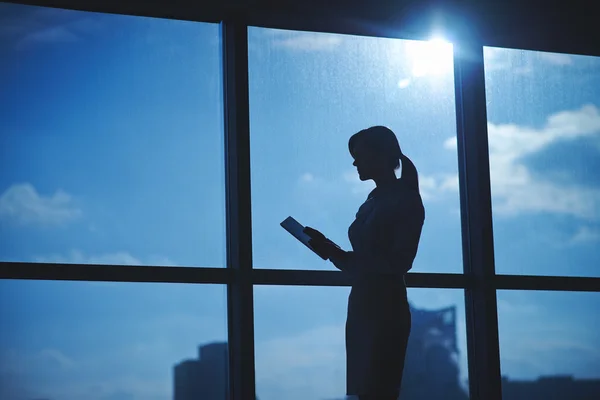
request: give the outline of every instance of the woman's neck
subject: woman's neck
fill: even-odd
[[[373,179],[376,185],[376,187],[384,187],[389,186],[395,182],[396,182],[397,178],[394,171],[391,171],[391,172],[381,176]]]

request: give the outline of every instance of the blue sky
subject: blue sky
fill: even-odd
[[[219,26],[210,24],[76,12],[0,4],[0,260],[19,261],[176,265],[223,267],[225,262],[223,140]],[[346,229],[373,184],[358,182],[346,144],[351,133],[376,123],[390,126],[419,170],[427,217],[414,272],[460,272],[462,267],[451,46],[445,44],[255,29],[249,31],[251,158],[254,264],[258,268],[333,270],[331,265],[318,260],[277,225],[289,215],[326,233],[343,247],[348,247]],[[596,173],[600,152],[600,62],[599,58],[487,48],[485,57],[497,272],[598,277],[600,229],[600,184]],[[223,286],[158,284],[1,281],[0,286],[0,320],[5,328],[0,335],[0,398],[30,398],[116,400],[171,398],[171,368],[176,362],[196,356],[196,345],[226,338],[225,290]],[[348,288],[256,287],[255,302],[257,391],[260,399],[321,399],[341,397],[344,392],[343,326]],[[498,292],[502,374],[526,380],[551,373],[600,378],[600,343],[592,328],[598,324],[598,293],[503,292]],[[460,361],[464,380],[466,373],[463,291],[411,288],[409,298],[419,309],[458,305]]]

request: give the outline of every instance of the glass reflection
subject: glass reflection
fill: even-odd
[[[0,3],[0,170],[0,261],[92,264],[225,266],[224,176],[219,26],[215,24],[86,12]]]
[[[114,283],[2,280],[0,284],[0,361],[0,398],[4,400],[44,399],[53,400],[127,400],[148,399],[157,400],[203,398],[216,400],[225,398],[227,370],[224,349],[227,336],[225,286],[140,283]]]
[[[600,167],[600,94],[596,88],[600,86],[600,57],[593,57],[485,47],[484,52],[490,162],[496,265],[497,273],[510,274],[571,276],[600,276],[600,270],[597,266],[600,259],[600,180],[597,172]]]
[[[386,125],[395,132],[402,148],[419,169],[421,195],[425,203],[427,216],[413,272],[462,272],[462,262],[456,149],[449,145],[456,137],[452,45],[439,40],[428,42],[255,28],[249,28],[249,67],[253,250],[254,268],[293,269],[336,269],[306,250],[278,225],[290,215],[304,225],[314,227],[345,249],[350,249],[347,228],[374,185],[372,181],[360,182],[348,150],[348,140],[352,134],[374,125]]]
[[[501,367],[504,400],[518,400],[522,399],[541,400],[550,398],[583,400],[600,398],[600,339],[595,328],[600,322],[600,293],[524,291],[513,291],[503,290],[497,292]]]
[[[295,287],[259,286],[255,289],[255,326],[257,394],[262,400],[279,399],[343,399],[346,386],[344,331],[347,299],[350,288],[328,287]],[[468,399],[467,360],[463,293],[459,290],[409,289],[409,301],[411,305],[412,327],[407,353],[400,399]]]

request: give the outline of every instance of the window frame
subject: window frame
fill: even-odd
[[[156,3],[139,7],[115,2],[76,4],[74,0],[53,0],[51,6],[92,11],[186,19],[201,22],[216,22],[221,23],[224,114],[226,209],[227,268],[57,264],[14,262],[0,262],[0,279],[66,280],[78,281],[150,282],[227,285],[228,341],[230,349],[229,393],[232,400],[251,399],[255,393],[254,352],[253,290],[256,285],[351,286],[348,277],[337,271],[254,269],[252,262],[249,99],[248,90],[248,27],[252,26],[411,39],[426,39],[428,28],[390,32],[380,27],[358,28],[328,15],[319,20],[308,16],[289,18],[259,10],[253,13],[233,12],[225,6],[214,6],[204,9],[177,4],[168,6]],[[458,31],[454,37],[454,64],[462,243],[463,247],[463,273],[407,273],[406,284],[411,288],[452,288],[465,290],[465,304],[470,398],[474,400],[501,399],[501,385],[498,328],[497,290],[536,290],[600,292],[600,278],[584,277],[497,275],[495,271],[483,55],[483,47],[492,45],[502,47],[502,43],[486,43]],[[39,1],[16,1],[16,3],[49,6]],[[590,52],[600,56],[599,49]]]

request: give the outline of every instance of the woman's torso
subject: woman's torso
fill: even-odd
[[[368,198],[360,207],[353,222],[349,227],[348,234],[354,252],[362,254],[371,254],[390,263],[394,269],[387,273],[374,272],[376,266],[368,265],[360,265],[353,273],[353,287],[364,287],[363,291],[372,286],[382,288],[404,285],[404,274],[411,269],[417,250],[424,218],[424,211],[420,195],[417,191],[408,187],[399,179],[388,187],[377,188],[369,194]]]

